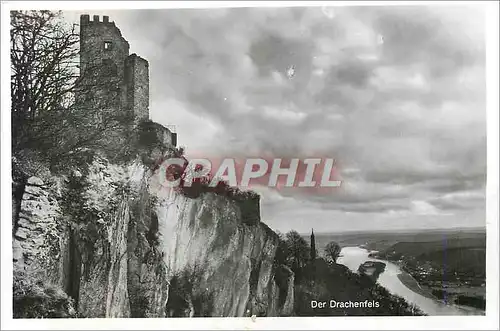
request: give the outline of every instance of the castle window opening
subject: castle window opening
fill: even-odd
[[[104,44],[104,50],[110,50],[112,45],[110,41],[105,41]]]

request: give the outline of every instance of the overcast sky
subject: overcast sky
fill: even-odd
[[[262,194],[261,207],[262,220],[272,228],[284,232],[294,229],[304,233],[310,230],[336,232],[353,230],[431,228],[485,225],[486,123],[485,104],[485,68],[484,19],[478,9],[467,7],[436,6],[430,7],[389,6],[385,7],[339,7],[220,9],[187,9],[108,11],[86,11],[90,14],[110,15],[131,45],[131,50],[150,62],[150,117],[158,123],[177,126],[179,145],[186,146],[187,153],[200,153],[209,157],[270,155],[296,157],[317,155],[336,158],[343,183],[342,188],[330,193],[303,191],[299,188],[277,191],[263,187],[254,187]]]

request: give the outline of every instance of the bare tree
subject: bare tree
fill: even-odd
[[[89,70],[88,74],[79,71],[79,36],[76,25],[69,24],[62,19],[61,12],[43,11],[11,11],[11,95],[12,141],[13,209],[14,232],[22,197],[29,177],[47,171],[59,171],[84,163],[88,156],[98,150],[107,151],[116,154],[124,147],[123,138],[131,136],[120,134],[131,122],[132,114],[124,110],[117,112],[117,105],[123,93],[118,79],[103,79],[107,73],[101,71],[99,76],[94,74],[100,70]],[[98,88],[108,98],[85,98],[86,92]],[[112,138],[114,143],[109,143]]]

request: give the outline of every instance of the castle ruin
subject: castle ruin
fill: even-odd
[[[99,109],[105,109],[116,112],[124,112],[124,116],[131,115],[136,123],[149,120],[149,62],[136,54],[129,54],[129,43],[122,35],[119,29],[114,22],[110,21],[108,16],[103,16],[101,21],[99,15],[94,15],[92,21],[89,15],[85,14],[80,16],[80,75],[85,89],[79,96],[81,103],[88,107]],[[158,124],[157,133],[165,143],[176,146],[177,135],[169,129]]]

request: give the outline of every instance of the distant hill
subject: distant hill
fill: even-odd
[[[468,240],[485,240],[486,232],[486,228],[452,228],[454,229],[408,230],[399,230],[375,231],[357,232],[335,233],[316,233],[316,246],[320,255],[328,242],[333,241],[337,242],[341,247],[352,246],[363,246],[371,250],[383,251],[396,244],[402,242],[410,243],[415,242],[437,242],[445,240],[453,240],[457,239]],[[309,240],[309,235],[304,235],[304,239]]]
[[[358,236],[391,234],[418,234],[449,233],[456,233],[460,232],[469,233],[486,233],[486,227],[456,227],[454,228],[434,228],[428,229],[424,228],[416,229],[391,229],[369,230],[348,231],[336,232],[319,232],[315,231],[316,235],[335,236]],[[308,235],[308,233],[304,233],[303,236]]]
[[[436,277],[440,280],[456,281],[460,279],[465,279],[476,280],[485,278],[486,258],[486,239],[485,235],[478,234],[466,236],[464,235],[458,236],[445,236],[437,240],[431,241],[399,242],[380,252],[373,254],[373,257],[395,261],[403,261],[408,269],[413,269],[418,268],[418,266],[426,264],[435,271]]]

